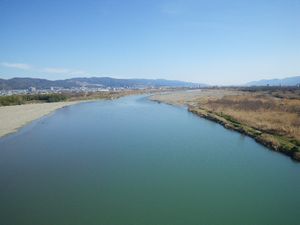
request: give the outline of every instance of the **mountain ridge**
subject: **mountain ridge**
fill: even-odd
[[[116,88],[128,88],[157,87],[155,88],[164,87],[201,87],[208,86],[205,84],[187,82],[175,80],[155,79],[122,79],[107,77],[84,77],[72,78],[61,80],[51,80],[39,78],[24,77],[16,77],[9,79],[0,79],[0,90],[10,90],[27,89],[30,87],[34,87],[38,89],[48,89],[52,87],[70,88],[79,87],[101,87],[105,88],[109,87]]]
[[[256,81],[252,81],[245,84],[247,86],[295,86],[300,85],[300,76],[292,76],[294,77],[290,77],[279,79],[264,79]]]

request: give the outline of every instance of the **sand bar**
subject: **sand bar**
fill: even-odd
[[[0,137],[15,132],[20,128],[25,125],[29,123],[58,109],[71,105],[79,103],[79,101],[75,101],[71,102],[65,102],[45,103],[27,104],[23,105],[7,106],[0,107]]]

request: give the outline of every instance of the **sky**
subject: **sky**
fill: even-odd
[[[139,0],[25,0],[0,0],[0,78],[25,77],[45,78],[52,80],[74,77],[109,76],[119,78],[161,78],[219,85],[232,85],[243,84],[249,81],[274,78],[281,78],[300,75],[300,0]]]

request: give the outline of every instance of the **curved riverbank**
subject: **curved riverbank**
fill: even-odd
[[[280,140],[278,144],[270,140],[275,137],[274,136],[274,135],[262,132],[246,125],[244,124],[239,123],[236,121],[231,121],[221,116],[211,112],[209,112],[204,109],[197,108],[190,106],[188,106],[188,111],[193,113],[199,116],[210,120],[218,123],[224,127],[228,129],[233,130],[251,137],[257,142],[275,151],[280,152],[291,157],[292,159],[300,162],[300,153],[298,150],[297,146],[283,139]]]
[[[226,112],[230,112],[234,111],[232,104],[228,99],[239,98],[235,96],[240,96],[240,99],[247,98],[252,95],[248,93],[235,92],[224,90],[201,90],[190,93],[179,92],[174,94],[167,94],[151,96],[150,100],[154,101],[178,106],[183,105],[187,106],[188,111],[202,117],[218,123],[225,127],[225,128],[233,130],[251,137],[257,142],[273,150],[284,154],[290,156],[293,160],[300,161],[300,149],[298,140],[288,135],[281,134],[279,130],[271,129],[258,129],[253,118],[260,118],[260,113],[249,108],[248,111],[244,109],[240,115],[238,115],[239,111],[237,110],[235,114],[239,116],[238,119]],[[238,104],[241,104],[237,107],[246,107],[242,101],[240,102],[234,102],[236,108]],[[252,106],[250,101],[249,101],[245,103],[247,107],[255,107],[256,102],[252,104]],[[266,105],[271,105],[271,103],[266,95],[265,99]],[[288,116],[288,112],[283,111],[279,113],[285,113],[284,115]],[[251,120],[242,117],[248,115]],[[217,110],[220,106],[225,108]],[[267,121],[265,124],[268,125]]]
[[[58,109],[68,106],[83,102],[93,101],[100,100],[111,100],[119,98],[124,96],[131,95],[148,93],[161,91],[162,90],[152,90],[133,90],[117,92],[103,93],[91,93],[71,96],[67,95],[69,100],[57,102],[30,103],[18,105],[0,106],[0,138],[7,135],[18,131],[19,129],[33,121],[51,113]]]
[[[260,144],[236,132],[232,132],[216,124],[188,112],[185,107],[175,107],[149,101],[145,95],[121,98],[113,101],[96,101],[72,106],[57,111],[50,116],[46,116],[33,125],[27,126],[15,135],[0,139],[0,173],[1,185],[0,198],[1,220],[2,224],[26,225],[31,224],[43,224],[47,221],[52,224],[71,225],[90,224],[90,221],[108,225],[141,224],[149,225],[154,223],[178,225],[189,224],[268,224],[272,225],[295,224],[299,221],[297,212],[300,201],[298,193],[300,185],[300,165],[281,155],[267,150]]]
[[[51,113],[58,109],[78,103],[82,101],[75,101],[71,102],[67,102],[45,103],[40,103],[20,105],[8,106],[0,107],[0,137],[13,133],[17,131],[22,127],[33,121]]]

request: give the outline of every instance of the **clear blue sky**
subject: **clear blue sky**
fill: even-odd
[[[174,79],[215,84],[240,84],[248,81],[266,78],[279,78],[300,75],[300,0],[253,0],[249,1],[237,0],[132,0],[84,0],[80,1],[52,0],[0,0],[0,78],[8,78],[19,76],[26,76],[53,79],[62,79],[70,77],[87,76],[109,76],[123,78],[157,78]]]

